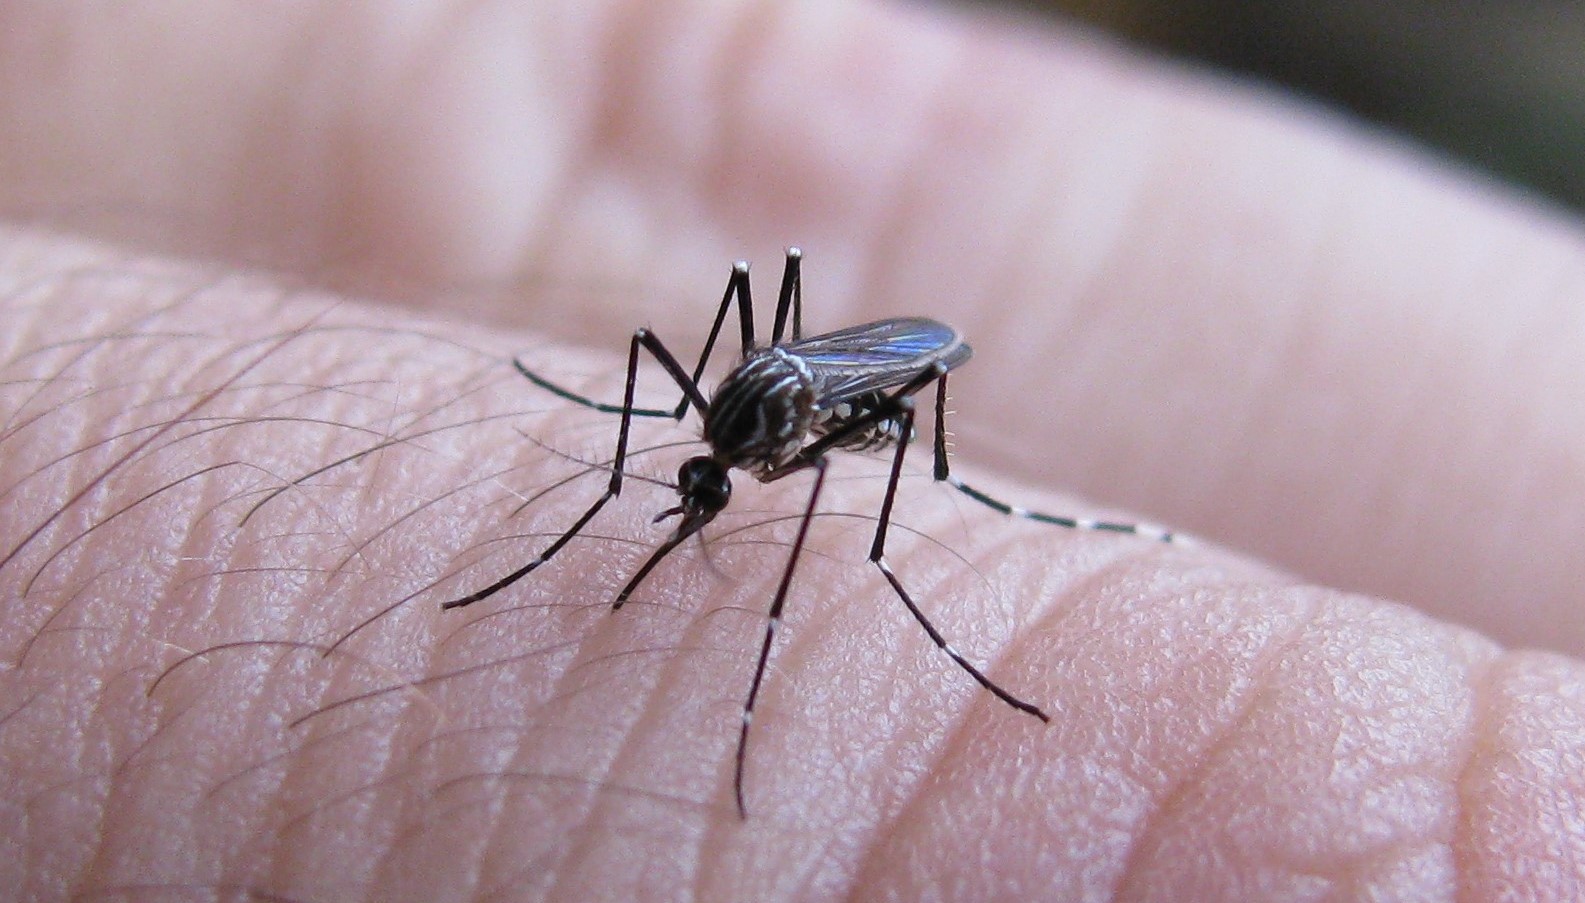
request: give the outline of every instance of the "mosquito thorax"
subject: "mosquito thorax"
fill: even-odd
[[[761,476],[791,460],[805,442],[815,416],[815,389],[807,364],[780,348],[774,346],[753,350],[718,386],[704,415],[704,440],[711,446],[717,458]]]

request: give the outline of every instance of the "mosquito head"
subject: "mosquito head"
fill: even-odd
[[[708,523],[729,504],[732,489],[726,466],[708,455],[687,459],[678,470],[677,489],[681,503],[656,515],[655,522],[681,514],[683,519],[676,532],[680,536],[690,535]]]
[[[678,471],[678,490],[685,513],[707,513],[712,517],[728,505],[732,489],[726,468],[714,458],[707,456],[696,456],[684,462]]]

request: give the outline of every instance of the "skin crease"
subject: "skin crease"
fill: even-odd
[[[1585,252],[1578,223],[1292,103],[1069,36],[867,4],[691,7],[666,3],[286,7],[213,4],[125,19],[53,4],[0,4],[0,190],[8,217],[102,240],[15,226],[0,239],[5,564],[0,685],[0,885],[37,899],[273,895],[286,899],[872,899],[1566,899],[1580,895],[1585,714],[1578,661],[1585,638],[1576,543],[1585,500],[1578,359]],[[1061,513],[1113,513],[1055,488],[1147,512],[1206,541],[1182,550],[1013,523],[913,478],[898,516],[939,543],[899,537],[891,562],[959,649],[1054,717],[1049,728],[999,705],[933,649],[863,559],[868,521],[822,517],[800,569],[749,750],[749,822],[729,802],[734,727],[789,527],[764,527],[682,550],[617,617],[605,606],[663,529],[647,521],[671,501],[636,480],[555,563],[500,598],[444,615],[437,604],[515,567],[596,497],[600,476],[512,508],[580,466],[523,438],[603,460],[615,424],[535,393],[505,363],[518,350],[614,401],[626,335],[645,321],[688,358],[735,255],[756,257],[762,311],[786,241],[805,247],[808,319],[818,329],[899,313],[938,316],[965,330],[979,354],[953,381],[960,473],[1008,498]],[[873,513],[884,467],[841,457],[823,511]],[[760,490],[740,474],[733,528],[800,508],[807,481]],[[404,440],[294,488],[239,525],[260,491],[393,436]],[[425,677],[442,678],[314,715],[328,704]],[[634,467],[663,478],[683,455],[672,450]],[[688,435],[647,424],[647,443]],[[1413,608],[1321,586],[1391,595]]]

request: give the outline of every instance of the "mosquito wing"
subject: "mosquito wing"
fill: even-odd
[[[933,320],[922,318],[893,318],[860,325],[784,343],[780,347],[803,360],[816,379],[819,405],[900,386],[932,364],[940,362],[949,370],[967,361],[972,355],[972,349],[954,328]]]

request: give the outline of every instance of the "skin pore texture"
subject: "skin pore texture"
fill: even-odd
[[[0,2],[0,604],[0,885],[24,900],[780,899],[1566,899],[1579,896],[1585,860],[1585,621],[1578,537],[1585,526],[1585,233],[1576,219],[1290,100],[1059,31],[869,4],[474,3],[174,7],[124,19],[88,6]],[[1049,727],[996,701],[935,649],[865,559],[887,462],[838,454],[789,602],[749,744],[746,822],[730,798],[737,717],[808,480],[759,487],[743,476],[705,543],[687,543],[613,616],[612,596],[668,529],[651,522],[697,425],[640,424],[628,486],[555,561],[484,604],[439,610],[534,556],[600,493],[616,421],[541,393],[511,369],[513,354],[596,398],[617,401],[630,330],[648,324],[690,364],[735,256],[755,257],[762,325],[785,242],[804,247],[806,320],[814,332],[888,315],[929,315],[962,329],[977,355],[952,378],[958,474],[1042,511],[1163,522],[1200,540],[1183,548],[1009,520],[929,481],[925,446],[911,454],[888,557],[955,648],[1053,718]],[[642,375],[642,404],[676,401],[663,374]]]

